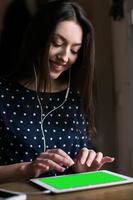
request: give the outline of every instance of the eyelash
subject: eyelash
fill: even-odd
[[[52,42],[54,47],[60,47],[64,44],[60,43],[60,44],[54,41]],[[78,51],[71,50],[71,51],[73,55],[77,55],[78,53]]]
[[[77,55],[78,53],[78,51],[75,51],[71,50],[72,54]]]
[[[62,43],[58,43],[54,41],[52,42],[55,47],[59,47],[63,44]]]

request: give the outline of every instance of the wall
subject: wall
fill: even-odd
[[[114,95],[114,79],[112,45],[111,25],[111,21],[109,16],[109,12],[110,6],[109,1],[105,0],[91,0],[93,1],[84,0],[83,2],[79,1],[89,13],[92,19],[95,29],[96,51],[96,66],[97,88],[97,105],[98,127],[98,136],[96,141],[99,151],[103,151],[105,155],[107,154],[116,157],[116,133],[115,126]],[[114,170],[116,169],[117,161],[105,167]]]
[[[128,144],[128,132],[129,134],[128,125],[128,86],[129,88],[128,79],[128,69],[127,71],[128,63],[127,56],[128,52],[127,39],[128,35],[127,28],[127,22],[125,18],[124,20],[120,21],[115,21],[117,22],[112,21],[112,30],[113,46],[114,60],[115,74],[114,72],[115,78],[115,83],[116,103],[116,113],[117,133],[117,147],[118,159],[117,157],[118,163],[118,171],[125,174],[129,167],[128,157],[128,153],[127,149],[128,147],[125,148],[126,144]],[[121,167],[120,165],[121,162]]]
[[[112,22],[112,26],[113,48],[114,56],[115,78],[115,86],[116,100],[117,98],[116,105],[116,112],[117,132],[117,136],[118,150],[117,148],[118,156],[118,171],[125,174],[132,176],[133,176],[133,155],[132,157],[133,151],[133,116],[133,66],[133,55],[132,57],[133,51],[133,28],[130,23],[130,13],[131,7],[133,10],[133,1],[131,0],[125,0],[125,18],[122,20],[118,22]]]
[[[6,8],[7,10],[8,4],[12,1],[10,0],[0,0],[0,33],[2,31],[4,27],[3,26],[3,19],[5,14]]]
[[[129,147],[130,145],[129,154],[129,158],[130,168],[129,172],[132,177],[133,175],[133,155],[132,157],[133,153],[133,23],[132,26],[129,22],[128,29],[128,54],[129,70],[129,80],[130,84],[129,97]],[[131,0],[128,1],[128,6],[127,15],[130,16],[131,8],[133,11],[133,1]],[[129,16],[128,19],[130,18]],[[130,21],[129,19],[128,21]]]
[[[97,112],[98,116],[98,144],[99,150],[101,150],[106,154],[114,155],[116,159],[114,164],[108,168],[133,177],[133,109],[133,25],[130,24],[130,12],[131,8],[133,9],[133,0],[124,0],[125,18],[120,21],[115,21],[109,16],[109,12],[112,0],[101,0],[99,1],[95,0],[89,1],[85,0],[83,5],[90,13],[92,17],[95,29],[96,47],[96,68],[97,80],[98,108]]]

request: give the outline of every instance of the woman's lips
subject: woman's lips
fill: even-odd
[[[59,64],[55,63],[57,62],[50,61],[50,70],[54,71],[52,72],[60,73],[58,72],[62,71],[62,67],[65,67],[63,65]]]

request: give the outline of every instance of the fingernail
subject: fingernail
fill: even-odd
[[[71,164],[71,166],[75,164],[74,161],[71,161],[70,166]]]
[[[81,165],[84,165],[84,160],[81,159],[80,161]]]
[[[74,165],[74,161],[70,160],[71,161],[68,161],[67,165],[70,166]]]
[[[89,165],[87,162],[87,166],[90,167],[91,166],[90,162]]]
[[[60,167],[60,172],[64,172],[65,170],[65,168],[63,166],[61,169]]]

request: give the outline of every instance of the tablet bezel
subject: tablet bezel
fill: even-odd
[[[41,182],[40,179],[43,179],[41,178],[30,179],[32,180],[30,181],[42,187],[44,187],[44,188],[49,190],[54,193],[60,193],[76,191],[90,189],[94,189],[104,187],[119,185],[130,183],[133,183],[133,178],[117,173],[106,170],[100,170],[98,171],[97,171],[81,173],[79,174],[86,174],[91,173],[104,172],[108,174],[109,174],[122,178],[127,179],[125,180],[118,181],[116,182],[106,183],[91,185],[85,186],[81,186],[72,188],[62,189],[57,189],[57,188],[50,185],[46,183]],[[78,174],[71,174],[69,175],[64,175],[52,177],[46,177],[47,178],[51,179],[52,178],[59,179],[57,178],[64,176],[62,177],[67,176],[74,176]],[[43,178],[44,180],[45,178],[45,177]]]

